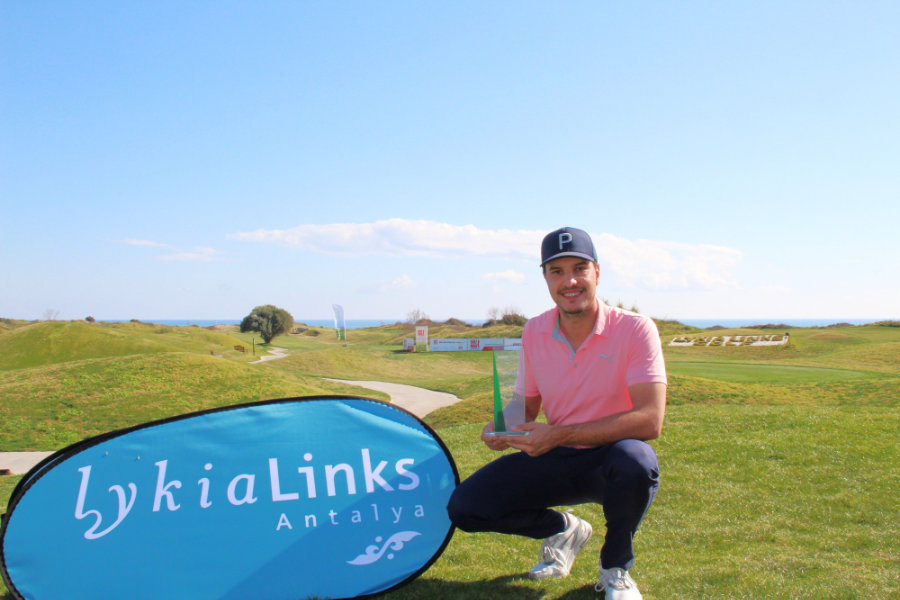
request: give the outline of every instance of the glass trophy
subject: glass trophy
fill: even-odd
[[[529,431],[513,431],[514,428],[525,423],[525,412],[524,377],[519,377],[519,351],[493,351],[493,401],[494,431],[486,434],[491,437],[500,436],[517,436],[528,435]],[[521,383],[517,392],[517,381]]]

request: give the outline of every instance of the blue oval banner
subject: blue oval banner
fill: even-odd
[[[94,600],[98,598],[222,600],[325,598],[357,598],[385,592],[412,580],[437,560],[453,534],[445,506],[459,479],[452,457],[438,436],[418,418],[392,405],[365,398],[334,396],[266,401],[190,414],[92,438],[54,454],[24,477],[12,495],[0,534],[0,571],[13,597],[40,600]]]

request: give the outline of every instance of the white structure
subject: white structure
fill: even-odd
[[[725,346],[762,346],[785,345],[789,342],[789,334],[783,334],[743,335],[732,335],[691,337],[679,336],[672,339],[668,345],[676,347],[701,346],[710,346],[714,347]]]
[[[441,351],[445,352],[450,351],[471,351],[494,350],[498,351],[505,350],[512,350],[516,351],[521,350],[521,338],[441,338],[437,339],[431,339],[428,343],[429,351]],[[402,341],[404,350],[411,351],[415,349],[415,344],[413,338],[406,338]]]

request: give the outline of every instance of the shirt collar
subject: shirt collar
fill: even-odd
[[[594,334],[602,336],[608,328],[611,315],[611,310],[605,303],[598,299],[597,300],[599,308],[598,314],[594,329]]]

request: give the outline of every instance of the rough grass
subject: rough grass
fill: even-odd
[[[100,324],[50,322],[25,325],[0,334],[0,447],[1,451],[56,450],[86,437],[148,421],[204,409],[271,398],[346,392],[349,388],[313,377],[271,368],[278,360],[257,365],[247,364],[254,356],[234,351],[233,346],[245,343],[241,338],[193,327],[163,328],[137,323],[109,325]],[[369,396],[386,399],[385,395],[372,392]],[[259,347],[259,355],[265,354],[265,347]]]
[[[225,355],[229,358],[244,360],[246,356],[234,350],[234,346],[241,344],[242,340],[227,334],[194,327],[171,327],[139,323],[93,324],[78,321],[70,322],[54,322],[35,323],[0,332],[0,343],[3,349],[0,353],[0,370],[7,370],[62,363],[78,360],[183,351],[214,355]]]
[[[246,365],[201,355],[185,353],[167,353],[157,355],[94,359],[0,373],[0,394],[4,399],[0,406],[0,448],[7,450],[55,450],[86,437],[148,421],[214,407],[264,399],[333,392],[334,386],[320,380],[294,377],[259,366]]]

